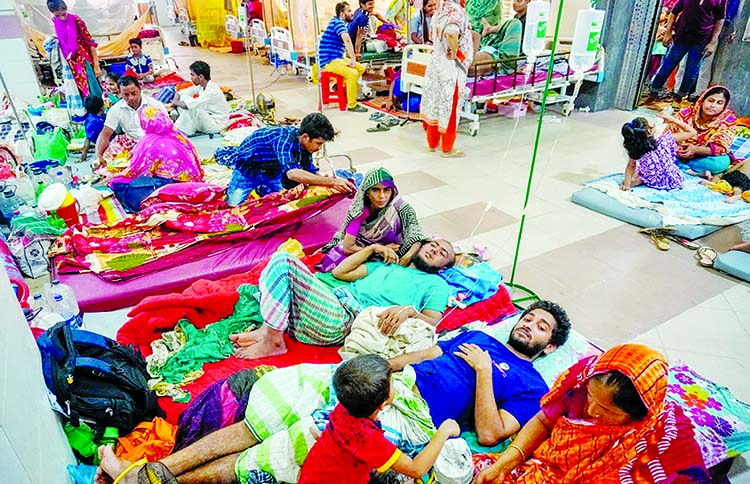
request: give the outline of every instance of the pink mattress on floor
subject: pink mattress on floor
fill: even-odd
[[[537,70],[534,75],[530,77],[528,83],[525,82],[525,74],[518,73],[501,76],[491,76],[474,81],[467,82],[467,86],[470,90],[472,97],[477,96],[485,96],[509,90],[515,87],[519,88],[525,85],[532,86],[538,85],[541,89],[546,78],[547,72],[543,70]],[[560,79],[565,76],[557,72],[553,72],[552,79]]]
[[[60,281],[72,287],[76,295],[80,309],[84,312],[98,312],[109,311],[135,305],[147,296],[164,294],[181,291],[199,278],[216,279],[247,270],[275,252],[279,245],[291,237],[297,239],[303,246],[306,253],[314,251],[329,241],[342,224],[351,199],[344,199],[329,209],[305,221],[294,225],[278,233],[245,243],[226,244],[221,242],[216,245],[216,251],[210,255],[170,268],[117,283],[108,282],[91,273],[63,274],[55,275]],[[195,250],[204,254],[207,246],[199,246]]]

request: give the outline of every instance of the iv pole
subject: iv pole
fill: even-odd
[[[20,117],[12,97],[5,80],[2,70],[0,70],[0,81],[2,84],[4,92],[8,99],[10,105],[12,109],[22,135],[23,139],[26,143],[30,154],[33,152],[31,144],[27,136]]]

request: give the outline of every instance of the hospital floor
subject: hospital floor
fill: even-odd
[[[671,362],[684,361],[706,376],[731,389],[741,400],[750,401],[750,285],[697,265],[690,250],[673,243],[669,251],[661,252],[634,227],[573,204],[569,196],[589,179],[623,170],[627,160],[621,145],[620,126],[634,117],[633,113],[615,110],[596,113],[576,112],[566,119],[554,111],[545,115],[514,281],[535,290],[542,298],[555,300],[567,309],[576,330],[604,348],[624,342],[644,343],[664,353]],[[365,114],[341,112],[333,105],[323,110],[341,133],[327,148],[328,154],[349,153],[358,172],[382,165],[393,173],[400,191],[415,208],[426,231],[450,239],[464,251],[486,246],[491,264],[510,280],[539,115],[530,114],[516,121],[500,117],[483,119],[476,138],[460,132],[455,146],[467,153],[464,159],[445,159],[427,151],[421,124],[412,123],[380,133],[366,133],[366,128],[374,125]],[[280,75],[254,57],[255,91],[274,95],[278,105],[277,118],[302,115],[317,110],[317,88],[300,77]],[[203,59],[211,64],[213,77],[219,84],[232,86],[239,95],[250,96],[249,72],[245,55],[223,55],[188,47],[172,47],[172,53],[185,73],[191,60]],[[750,454],[736,459],[730,477],[733,483],[750,483]],[[721,253],[740,238],[736,228],[728,228],[707,240]]]

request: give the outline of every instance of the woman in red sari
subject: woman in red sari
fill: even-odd
[[[62,55],[70,67],[76,84],[82,98],[91,95],[102,96],[102,89],[97,79],[101,74],[97,52],[97,44],[93,39],[84,21],[78,16],[68,12],[66,3],[62,0],[47,0],[48,10],[54,15],[52,19]]]
[[[702,455],[694,438],[692,425],[679,406],[666,400],[668,364],[661,354],[645,346],[629,344],[615,347],[598,357],[590,357],[575,364],[561,375],[549,393],[542,399],[540,412],[522,428],[517,437],[496,463],[478,475],[474,483],[563,484],[583,483],[612,484],[649,483],[653,484],[688,483],[694,478],[701,478],[705,472]]]

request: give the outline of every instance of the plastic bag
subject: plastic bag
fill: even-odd
[[[60,161],[61,165],[65,163],[67,159],[67,147],[69,143],[68,137],[64,130],[57,128],[51,133],[37,134],[33,135],[34,155],[34,160],[43,160],[52,159]]]

